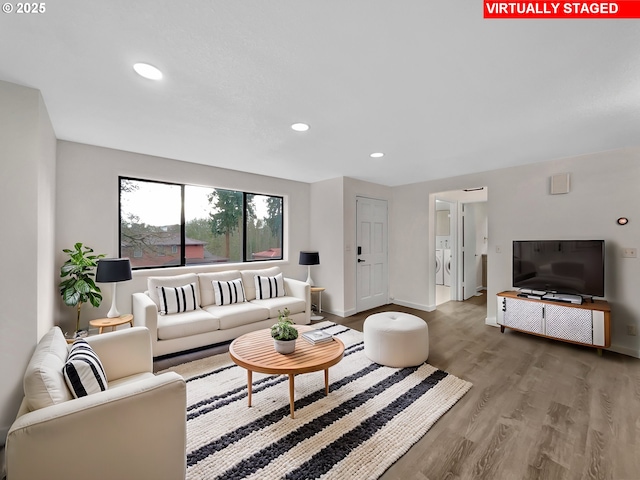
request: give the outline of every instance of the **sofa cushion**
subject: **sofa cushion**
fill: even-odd
[[[220,329],[227,329],[249,324],[254,322],[269,319],[269,310],[251,302],[245,302],[243,303],[220,306],[209,306],[204,309],[220,321]]]
[[[277,318],[280,312],[284,312],[285,308],[289,309],[290,315],[305,312],[306,306],[306,302],[296,297],[285,296],[283,297],[279,297],[252,301],[252,303],[268,309],[270,318]]]
[[[230,281],[242,278],[239,270],[231,270],[229,271],[206,273],[202,273],[198,274],[200,287],[200,305],[203,307],[216,304],[216,299],[212,281]]]
[[[166,340],[215,331],[220,328],[220,322],[218,318],[215,318],[204,310],[198,308],[197,310],[158,317],[158,340]]]
[[[28,365],[23,380],[23,384],[27,406],[31,411],[67,401],[73,398],[65,382],[62,371],[68,355],[68,346],[63,334],[59,327],[53,327],[48,333],[44,335],[37,345]]]
[[[172,314],[196,310],[199,306],[196,296],[197,287],[195,282],[186,285],[175,287],[160,286],[156,287],[160,303],[159,312],[161,315]]]
[[[254,270],[245,270],[241,271],[241,273],[245,289],[245,294],[248,302],[256,298],[255,282],[254,278],[256,275],[265,276],[274,276],[281,272],[280,267],[272,267],[270,268]]]
[[[256,299],[260,300],[263,299],[281,297],[285,296],[284,280],[283,279],[282,272],[274,276],[268,277],[258,275],[254,276],[256,293]]]
[[[63,372],[66,383],[71,393],[76,399],[94,393],[105,391],[108,387],[106,375],[102,364],[97,355],[85,339],[78,339],[73,344],[69,352],[68,358],[63,368]]]
[[[200,300],[200,291],[198,281],[198,276],[195,274],[182,274],[182,275],[155,277],[148,277],[147,282],[147,288],[149,297],[153,300],[157,307],[160,309],[160,302],[158,294],[157,287],[161,286],[168,287],[179,287],[196,282],[196,297],[197,305],[201,305]]]
[[[246,301],[242,279],[237,279],[230,281],[213,281],[212,283],[216,297],[216,305],[220,306],[223,305],[227,305],[237,303],[241,303]]]

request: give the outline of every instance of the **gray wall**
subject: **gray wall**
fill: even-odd
[[[0,152],[2,171],[0,178],[0,264],[4,273],[0,276],[0,385],[0,445],[4,444],[7,430],[15,418],[23,394],[22,377],[27,364],[37,342],[54,324],[53,307],[56,294],[54,256],[54,223],[56,140],[40,91],[0,81]]]

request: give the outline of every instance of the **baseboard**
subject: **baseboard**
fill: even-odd
[[[435,311],[436,307],[432,305],[426,305],[403,301],[396,298],[392,301],[392,304],[394,304],[407,307],[412,308],[423,311],[430,312]]]
[[[344,311],[327,310],[323,309],[323,312],[318,314],[321,315],[323,314],[321,313],[325,313],[337,316],[344,318],[348,317],[357,313],[356,309],[351,309]]]
[[[499,327],[501,325],[497,324],[497,322],[496,317],[489,317],[485,318],[485,324],[491,326],[495,327]]]
[[[640,358],[640,350],[621,346],[615,345],[613,345],[607,349],[606,350],[618,353],[637,358]]]

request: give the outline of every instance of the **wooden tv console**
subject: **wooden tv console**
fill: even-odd
[[[607,301],[601,300],[579,304],[581,305],[520,297],[516,291],[506,291],[497,294],[497,322],[500,326],[502,332],[507,328],[543,337],[597,348],[598,355],[602,355],[602,348],[610,348],[610,307]]]

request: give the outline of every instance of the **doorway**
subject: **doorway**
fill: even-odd
[[[356,238],[356,256],[357,260],[356,269],[356,310],[359,312],[388,304],[388,234],[387,230],[388,218],[388,210],[387,201],[362,197],[356,197],[356,223],[357,227]]]
[[[430,225],[430,255],[434,256],[432,281],[430,283],[430,297],[435,308],[448,301],[463,301],[480,294],[479,292],[486,287],[486,277],[488,234],[488,224],[487,209],[488,191],[487,186],[432,194],[431,204],[434,221]]]

